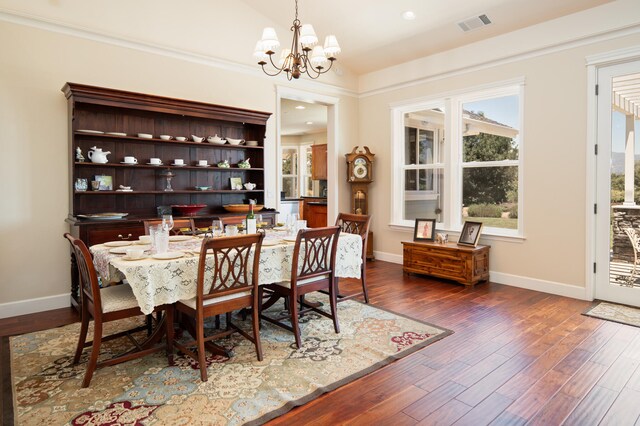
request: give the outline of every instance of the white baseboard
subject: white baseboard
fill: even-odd
[[[521,276],[494,271],[490,271],[490,281],[497,283],[561,296],[584,300],[593,300],[587,294],[585,287],[571,285]],[[374,253],[376,260],[387,261],[393,263],[399,264],[403,263],[402,255],[388,253],[376,251]]]
[[[70,306],[70,296],[68,292],[63,294],[44,297],[11,302],[0,304],[0,318],[6,318],[33,313],[68,307]]]

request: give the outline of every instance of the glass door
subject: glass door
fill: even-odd
[[[597,202],[596,225],[596,273],[595,298],[628,305],[640,306],[640,139],[638,135],[640,128],[640,61],[637,61],[598,69],[597,132],[598,153],[596,171],[596,196]]]

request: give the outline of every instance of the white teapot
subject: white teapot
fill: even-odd
[[[90,149],[87,154],[89,159],[94,163],[106,163],[108,162],[107,155],[111,153],[112,152],[108,151],[103,152],[101,148],[98,148],[95,146],[91,148]]]

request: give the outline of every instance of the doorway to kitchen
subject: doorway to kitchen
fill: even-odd
[[[277,208],[283,219],[290,214],[295,213],[302,215],[310,208],[314,210],[312,215],[316,218],[321,217],[320,224],[332,223],[337,214],[337,169],[336,165],[337,153],[337,125],[338,99],[331,97],[278,86],[277,113],[277,174],[276,179],[277,191]]]

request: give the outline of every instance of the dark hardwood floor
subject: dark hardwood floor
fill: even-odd
[[[453,330],[455,334],[290,412],[269,423],[273,425],[310,424],[419,425],[514,425],[525,424],[548,425],[640,425],[640,329],[580,315],[592,303],[491,283],[482,283],[473,288],[425,277],[403,275],[401,265],[375,261],[368,265],[370,303]],[[45,313],[0,320],[0,335],[17,334],[47,328],[79,320],[69,308]],[[341,289],[345,294],[359,285],[356,280],[342,280]]]

